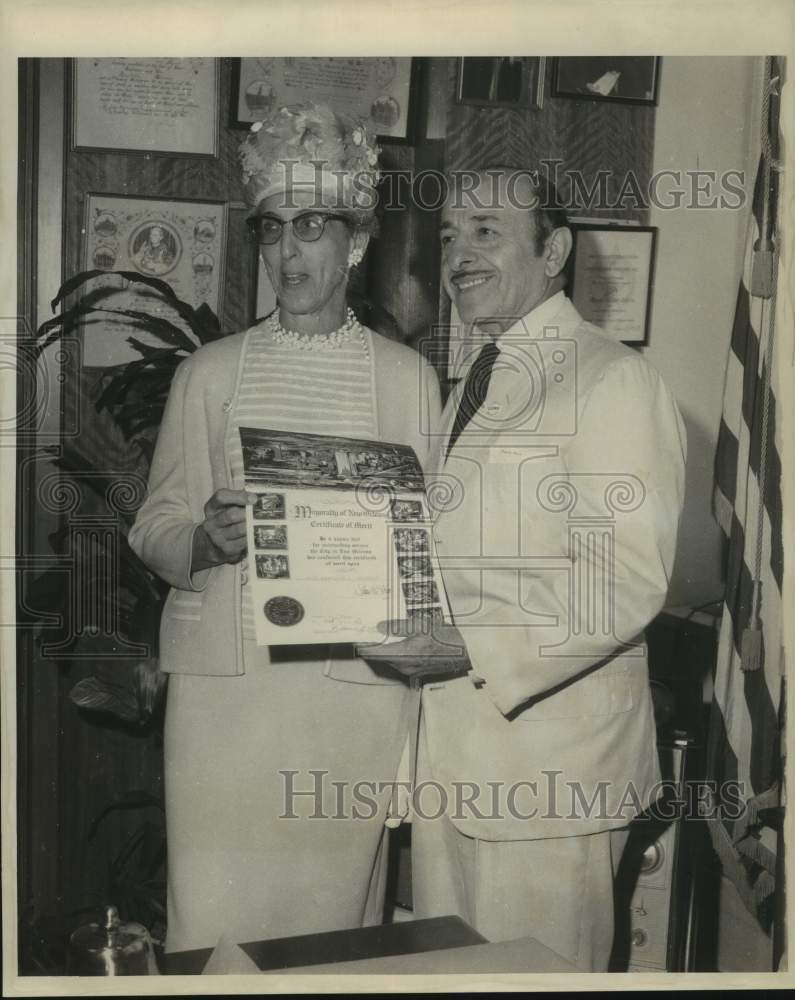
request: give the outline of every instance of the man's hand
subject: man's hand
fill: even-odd
[[[192,554],[191,571],[195,572],[224,563],[234,564],[240,561],[246,553],[246,538],[245,507],[256,502],[257,494],[243,490],[218,489],[210,498],[204,506],[205,519],[194,532]]]
[[[471,669],[464,642],[457,628],[439,622],[420,619],[381,622],[378,627],[386,636],[402,636],[401,641],[357,647],[357,654],[368,661],[388,666],[408,678],[449,677],[462,675]]]

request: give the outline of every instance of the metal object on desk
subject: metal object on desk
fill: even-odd
[[[115,976],[126,975],[159,975],[149,932],[145,927],[137,923],[122,923],[115,906],[108,906],[104,908],[102,921],[81,926],[70,936],[68,972],[72,975]]]

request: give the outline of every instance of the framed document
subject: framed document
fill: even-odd
[[[218,102],[219,80],[217,60],[210,58],[85,58],[72,60],[73,111],[72,140],[74,150],[99,150],[193,156],[218,156]]]
[[[430,618],[449,622],[450,614],[433,542],[432,523],[421,469],[414,451],[406,445],[325,435],[293,433],[262,428],[240,427],[246,489],[257,494],[257,501],[246,508],[248,547],[248,581],[258,644],[335,643],[380,642],[383,638],[377,623],[392,619]]]
[[[574,236],[572,271],[572,301],[583,317],[601,328],[606,335],[628,344],[645,344],[648,340],[657,231],[656,227],[578,224],[573,221],[571,226]]]
[[[335,110],[370,120],[379,139],[410,144],[414,137],[416,78],[419,62],[410,57],[262,57],[235,59],[232,93],[233,97],[232,126],[247,127],[253,122],[260,120],[272,109],[308,101],[327,103]]]
[[[86,198],[83,252],[83,268],[110,271],[132,271],[166,281],[178,297],[195,308],[206,302],[217,316],[221,316],[227,236],[227,204],[219,202],[178,200],[164,200],[91,193]],[[87,323],[84,329],[84,365],[91,367],[123,363],[139,356],[126,343],[123,321],[107,322]],[[102,306],[115,309],[131,308],[165,316],[178,325],[183,325],[178,316],[158,297],[132,287],[117,290],[110,298],[103,294]],[[100,276],[93,280],[92,296],[109,283],[116,289],[120,280],[115,275]],[[164,346],[133,325],[128,333],[153,346]]]
[[[656,105],[658,93],[660,58],[651,56],[558,57],[555,61],[552,96],[616,102],[629,104]]]
[[[545,57],[464,57],[459,60],[457,88],[457,103],[487,107],[507,107],[539,109],[543,106],[543,101],[546,61]]]

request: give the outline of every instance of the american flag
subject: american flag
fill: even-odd
[[[726,539],[726,579],[707,752],[708,777],[716,789],[715,804],[721,810],[709,820],[711,836],[725,875],[732,879],[750,911],[767,927],[773,916],[782,797],[783,709],[782,587],[783,567],[781,476],[781,423],[776,388],[779,383],[779,347],[775,335],[776,288],[779,265],[776,223],[778,177],[777,108],[780,80],[776,59],[767,59],[763,127],[763,150],[755,186],[742,278],[739,289],[726,374],[723,411],[716,454],[715,513]],[[732,798],[739,799],[739,808],[732,809]]]

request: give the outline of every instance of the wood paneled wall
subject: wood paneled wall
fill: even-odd
[[[470,169],[500,163],[534,168],[543,160],[559,160],[560,194],[566,203],[570,195],[569,176],[575,171],[581,174],[586,185],[591,186],[600,171],[607,171],[608,202],[616,203],[629,174],[635,175],[642,191],[646,190],[653,166],[654,125],[655,107],[642,105],[623,105],[606,101],[552,97],[551,89],[554,59],[546,59],[546,82],[543,106],[539,109],[486,108],[457,104],[455,100],[458,59],[448,61],[448,97],[446,163],[448,169]],[[595,207],[573,213],[647,222],[648,211],[636,206],[634,197],[626,197],[623,207]]]

